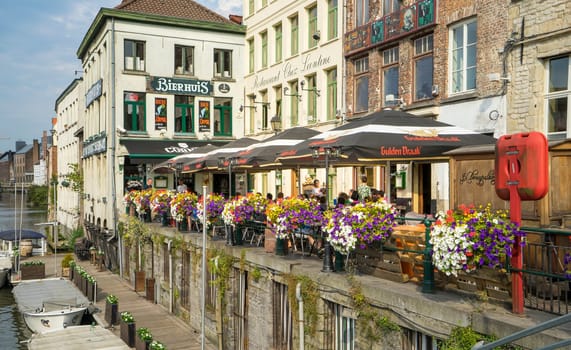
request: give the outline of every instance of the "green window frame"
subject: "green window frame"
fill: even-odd
[[[291,45],[290,49],[291,51],[291,55],[296,55],[299,51],[299,19],[297,15],[294,16],[290,18],[291,30]]]
[[[146,98],[145,93],[131,92],[124,92],[124,128],[129,131],[146,131],[146,107],[145,100]]]
[[[232,109],[231,102],[225,102],[214,105],[214,125],[214,136],[232,136]],[[218,128],[216,125],[218,122]]]
[[[249,11],[249,15],[253,15],[254,13],[255,8],[254,4],[254,0],[249,0],[248,7]]]
[[[182,95],[175,95],[175,133],[189,133],[193,134],[195,132],[194,127],[194,105],[192,96]]]
[[[262,68],[266,68],[268,65],[268,35],[267,31],[265,31],[260,34],[262,45],[262,55],[261,59],[262,63]]]
[[[335,39],[338,35],[338,0],[329,0],[328,3],[328,40]]]
[[[249,41],[248,39],[249,53],[249,73],[253,73],[255,69],[255,50],[254,41],[255,40],[251,39]]]
[[[281,61],[282,60],[283,40],[283,36],[282,27],[281,23],[274,27],[275,35],[275,61],[276,63]]]
[[[299,122],[299,102],[297,97],[295,97],[299,94],[298,89],[298,81],[295,81],[290,84],[291,97],[290,100],[290,108],[291,116],[290,118],[291,126],[298,126]]]
[[[314,34],[318,31],[317,14],[317,6],[315,5],[307,9],[309,10],[308,11],[308,48],[312,48],[316,46],[318,42],[319,41],[313,38]]]
[[[307,106],[307,119],[308,117],[307,123],[318,123],[317,108],[317,94],[316,79],[316,75],[312,75],[307,77],[306,78],[308,87],[307,88],[308,97]]]
[[[335,68],[328,71],[327,72],[327,120],[332,120],[336,118],[337,110],[337,69]]]

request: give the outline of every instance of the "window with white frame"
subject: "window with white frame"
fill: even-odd
[[[547,61],[548,74],[547,91],[545,96],[547,104],[546,108],[547,118],[547,133],[562,133],[568,131],[568,116],[570,112],[571,83],[570,79],[571,75],[571,61],[569,55],[550,59]]]
[[[290,26],[291,30],[290,39],[290,55],[294,55],[298,53],[299,51],[299,20],[297,15],[296,15],[290,18]]]
[[[283,39],[282,26],[280,22],[279,24],[278,24],[274,26],[275,40],[275,61],[276,63],[281,61],[282,59],[283,54],[282,53],[283,47],[282,42],[283,44]]]
[[[232,78],[232,50],[214,49],[214,76],[217,77]]]
[[[328,0],[328,32],[327,39],[330,40],[336,38],[338,35],[338,0]]]
[[[124,42],[124,69],[131,71],[145,71],[145,41],[130,40],[126,39]]]
[[[249,41],[248,39],[249,57],[249,73],[253,73],[255,69],[255,50],[254,41],[255,40],[251,39]]]
[[[308,9],[308,48],[312,48],[316,46],[318,42],[319,41],[314,38],[314,34],[318,32],[318,28],[317,5],[314,5]]]
[[[433,35],[432,34],[416,39],[414,42],[414,76],[415,74],[414,83],[414,99],[417,100],[432,98],[433,72]]]
[[[268,36],[267,31],[265,31],[260,34],[261,42],[261,64],[262,68],[267,68],[268,64]]]
[[[450,83],[450,90],[452,94],[465,92],[475,90],[476,86],[476,73],[477,51],[477,21],[474,19],[451,27],[449,32],[450,38]]]
[[[398,86],[399,82],[399,47],[397,46],[383,51],[382,54],[383,58],[382,59],[383,65],[382,69],[383,77],[383,105],[388,106],[398,104],[399,94]]]
[[[174,64],[175,68],[175,74],[194,75],[194,47],[189,46],[175,45],[175,60]]]
[[[355,113],[359,113],[368,111],[369,89],[369,60],[368,56],[367,56],[354,60],[355,91]]]
[[[355,0],[355,26],[361,26],[368,23],[369,21],[369,0]]]

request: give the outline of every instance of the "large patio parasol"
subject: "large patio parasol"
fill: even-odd
[[[284,164],[305,164],[313,162],[313,152],[319,152],[319,156],[323,157],[324,150],[334,147],[340,148],[340,156],[336,161],[336,165],[353,164],[394,160],[432,159],[436,157],[446,157],[443,153],[462,146],[492,144],[497,141],[492,137],[431,119],[400,111],[382,110],[357,119],[351,120],[346,124],[314,136],[280,153],[277,160]]]
[[[218,168],[219,160],[236,156],[237,153],[245,149],[249,146],[260,141],[250,138],[240,138],[205,154],[204,156],[190,161],[184,164],[182,172],[193,172],[216,169]]]
[[[304,127],[294,127],[284,131],[258,143],[252,145],[237,154],[237,165],[234,167],[241,169],[257,169],[266,171],[273,167],[281,166],[282,165],[275,161],[276,157],[279,153],[296,145],[319,133],[318,131]]]
[[[210,144],[202,146],[198,147],[187,153],[181,154],[160,163],[153,168],[153,172],[161,172],[160,168],[165,170],[162,170],[167,172],[174,171],[177,163],[183,163],[183,171],[184,169],[184,164],[187,164],[192,161],[203,157],[210,152],[220,147]]]

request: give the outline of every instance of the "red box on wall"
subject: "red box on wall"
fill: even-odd
[[[496,143],[495,176],[495,189],[498,196],[504,200],[510,200],[510,186],[516,186],[521,200],[537,200],[542,198],[547,194],[548,188],[548,145],[547,140],[544,134],[540,132],[529,132],[502,136]]]

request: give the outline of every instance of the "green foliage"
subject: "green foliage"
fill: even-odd
[[[117,296],[113,295],[114,294],[109,294],[108,296],[107,294],[106,301],[110,304],[118,304],[118,300]]]
[[[218,296],[221,301],[224,301],[225,294],[228,289],[229,279],[231,271],[232,266],[234,262],[233,256],[227,255],[224,251],[218,250],[214,250],[211,255],[211,259],[208,259],[208,264],[211,272],[215,274],[216,278],[211,283],[216,287],[218,292]]]
[[[71,184],[71,189],[75,192],[79,193],[83,193],[84,180],[83,175],[81,172],[81,168],[80,168],[78,163],[68,163],[68,166],[71,172],[65,175],[65,179]]]
[[[24,266],[29,266],[44,265],[44,261],[34,260],[32,261],[27,261],[22,263],[21,265]]]
[[[470,327],[457,327],[452,330],[449,338],[444,341],[441,345],[440,349],[445,350],[471,350],[474,345],[479,341],[483,341],[487,343],[492,342],[497,339],[496,337],[487,335],[483,335],[475,331]],[[512,350],[523,349],[516,345],[507,344],[494,349],[507,350]]]
[[[126,222],[118,226],[120,234],[125,244],[129,246],[136,242],[140,241],[145,242],[150,242],[153,236],[150,229],[150,225],[147,225],[136,217],[129,217]]]
[[[33,185],[28,188],[27,201],[28,205],[35,208],[47,208],[48,202],[48,186],[41,186]]]
[[[84,232],[82,227],[77,227],[72,231],[68,241],[65,248],[69,250],[74,250],[75,248],[75,243],[78,237],[79,238],[80,238],[84,236]]]
[[[137,329],[137,335],[139,338],[140,339],[144,341],[152,341],[153,337],[149,329],[144,327],[141,327]]]
[[[257,267],[256,267],[250,272],[252,279],[256,282],[258,282],[261,277],[261,270]]]
[[[317,329],[318,311],[318,303],[320,296],[317,284],[307,276],[298,276],[289,274],[284,276],[287,282],[288,288],[288,298],[292,313],[296,321],[299,321],[299,317],[298,304],[296,294],[296,287],[299,282],[301,285],[301,293],[304,303],[304,329],[307,334],[314,335]]]
[[[121,318],[123,322],[127,323],[131,323],[135,322],[134,317],[129,311],[123,311],[125,312],[121,312]]]
[[[73,261],[73,255],[69,253],[65,255],[61,262],[62,269],[63,268],[69,268],[70,266],[71,261]]]
[[[364,338],[371,342],[377,342],[381,340],[386,333],[400,331],[400,326],[385,316],[381,316],[373,307],[362,292],[361,284],[355,280],[354,276],[350,275],[348,277],[350,287],[349,292],[352,299],[355,310],[358,316],[357,321],[357,328]]]

